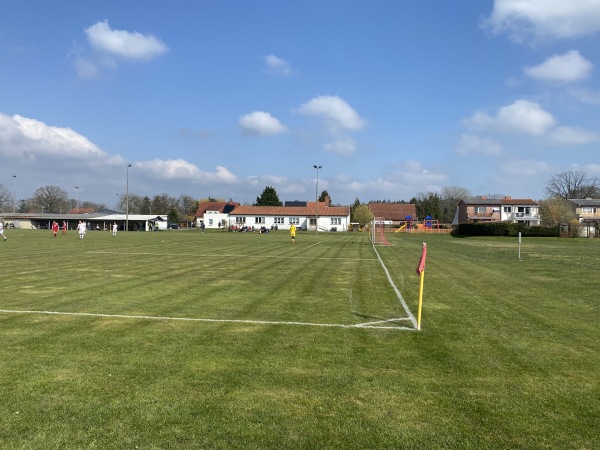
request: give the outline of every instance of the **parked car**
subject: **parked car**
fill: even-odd
[[[180,229],[180,226],[178,224],[172,223],[173,224],[169,224],[168,227],[170,229]]]

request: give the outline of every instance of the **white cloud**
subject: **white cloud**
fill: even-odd
[[[597,141],[599,138],[598,134],[581,129],[577,127],[562,126],[560,127],[556,127],[550,134],[551,139],[557,143],[564,144],[586,144]]]
[[[324,145],[324,149],[329,152],[336,153],[342,155],[349,155],[353,154],[356,150],[356,142],[351,137],[341,135],[337,140],[331,142]]]
[[[151,35],[144,35],[140,33],[111,29],[107,21],[103,21],[95,24],[86,29],[85,32],[90,48],[85,48],[78,46],[72,52],[75,57],[74,65],[80,78],[89,79],[99,78],[106,69],[114,70],[118,67],[116,59],[148,61],[165,53],[170,49],[163,42]]]
[[[456,150],[458,154],[465,156],[479,155],[492,156],[499,156],[502,152],[502,146],[490,139],[468,134],[463,134],[461,137]]]
[[[293,70],[290,64],[286,61],[272,54],[271,54],[264,57],[264,60],[267,66],[267,73],[274,75],[285,76],[293,75]]]
[[[589,175],[594,176],[600,176],[600,164],[585,164],[584,169]]]
[[[490,130],[511,133],[515,133],[528,134],[536,136],[543,135],[555,126],[555,120],[551,114],[546,111],[537,103],[526,100],[518,100],[512,104],[500,108],[494,117],[482,112],[478,112],[464,121],[466,125],[474,129],[481,130]]]
[[[552,170],[549,164],[543,161],[527,160],[511,160],[500,164],[499,168],[500,174],[512,177],[516,176],[521,177],[525,176],[530,177],[548,173]]]
[[[0,113],[0,154],[6,156],[21,157],[33,160],[55,156],[62,159],[81,160],[85,159],[108,160],[112,158],[83,136],[69,128],[62,128],[48,125],[37,120],[15,115],[11,117]]]
[[[300,114],[319,117],[325,120],[329,126],[335,129],[359,130],[365,127],[366,123],[350,105],[344,100],[336,96],[319,96],[301,105],[299,109]]]
[[[517,42],[522,42],[534,40],[572,38],[593,34],[600,31],[600,0],[495,0],[493,10],[489,18],[483,20],[483,26],[489,28],[496,34],[507,33],[511,39]]]
[[[600,92],[591,90],[584,88],[570,88],[565,92],[573,98],[578,101],[585,104],[596,105],[600,105]]]
[[[579,51],[573,50],[563,55],[555,55],[549,58],[540,65],[532,67],[527,67],[523,70],[526,74],[533,78],[545,81],[572,83],[578,81],[588,78],[594,66],[590,61],[580,55]]]
[[[146,35],[136,32],[130,32],[122,30],[112,30],[106,20],[95,24],[85,30],[89,43],[96,51],[128,59],[137,60],[135,59],[149,60],[166,53],[169,49],[164,43],[152,35]]]
[[[217,166],[215,172],[213,173],[200,170],[196,165],[182,159],[169,160],[155,159],[148,161],[140,161],[133,164],[135,168],[145,172],[147,176],[160,180],[189,180],[200,184],[217,183],[236,183],[237,177],[223,166]]]
[[[279,122],[280,121],[272,116],[267,112],[255,111],[254,112],[241,116],[238,123],[241,129],[243,134],[262,136],[270,136],[282,133],[287,131],[287,127]]]

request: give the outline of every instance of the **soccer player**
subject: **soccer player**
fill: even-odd
[[[63,221],[62,228],[62,235],[66,235],[67,233],[67,222],[65,221]]]
[[[55,221],[53,221],[52,225],[53,237],[56,239],[59,228],[58,223]]]
[[[296,226],[293,224],[291,224],[290,227],[290,234],[292,242],[293,243],[295,243],[296,231]]]
[[[113,223],[112,232],[112,236],[115,237],[116,237],[118,228],[117,222]]]
[[[5,235],[4,234],[4,225],[2,221],[0,221],[0,236],[4,237],[3,238],[3,241],[6,241],[7,239]]]
[[[77,227],[79,233],[79,237],[81,240],[85,238],[84,237],[86,233],[86,229],[87,227],[85,222],[81,221],[79,221],[79,223]]]

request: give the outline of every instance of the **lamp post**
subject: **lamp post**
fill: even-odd
[[[133,165],[129,164],[128,164],[126,168],[126,214],[125,231],[128,231],[128,226],[129,206],[129,189],[128,174],[129,168]]]
[[[17,179],[16,175],[11,176],[14,178],[13,197],[13,214],[17,213],[16,212],[16,179]]]
[[[319,170],[323,167],[320,165],[313,165],[314,169],[316,169],[317,176],[316,180],[315,197],[315,235],[319,234],[318,233],[318,190]]]
[[[77,198],[76,203],[76,214],[80,213],[79,212],[79,186],[75,186],[76,192],[77,192],[76,197]]]

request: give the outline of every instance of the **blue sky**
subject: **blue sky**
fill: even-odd
[[[130,193],[152,196],[161,193],[230,199],[251,204],[267,185],[275,187],[281,200],[312,200],[317,173],[313,165],[319,165],[319,191],[327,189],[335,203],[350,204],[355,200],[408,200],[419,193],[460,185],[476,195],[501,194],[537,199],[544,198],[544,186],[552,174],[574,169],[599,177],[600,106],[600,0],[487,0],[452,2],[445,0],[385,0],[125,1],[86,2],[35,0],[3,3],[0,19],[0,182],[20,199],[30,197],[36,188],[53,184],[82,199],[113,205],[126,188],[127,172]]]

